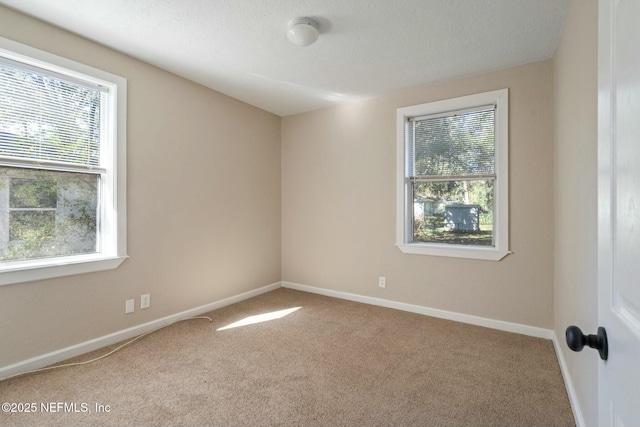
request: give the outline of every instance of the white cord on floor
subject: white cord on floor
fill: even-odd
[[[0,379],[1,382],[9,379],[28,374],[50,370],[58,369],[67,367],[85,365],[100,360],[109,356],[132,343],[144,337],[182,321],[200,319],[208,319],[212,324],[213,320],[211,318],[204,316],[197,316],[178,320],[168,325],[142,334],[137,336],[105,354],[90,360],[59,365],[56,365],[24,372]]]

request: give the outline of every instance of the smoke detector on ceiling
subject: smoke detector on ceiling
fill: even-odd
[[[319,38],[318,23],[311,18],[305,17],[297,17],[289,21],[288,26],[289,28],[287,34],[289,40],[296,45],[305,46],[313,44]]]

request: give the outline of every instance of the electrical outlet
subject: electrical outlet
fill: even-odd
[[[381,288],[385,288],[386,286],[386,278],[382,276],[380,276],[379,279],[379,287]]]
[[[135,301],[134,299],[130,299],[125,301],[125,314],[128,314],[134,312],[135,308]]]
[[[150,306],[150,294],[142,294],[140,298],[140,308],[142,309],[149,308]]]

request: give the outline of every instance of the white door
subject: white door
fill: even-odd
[[[599,66],[598,137],[599,141],[598,204],[598,248],[599,322],[607,331],[609,350],[608,360],[599,362],[598,382],[599,386],[599,425],[604,426],[640,426],[640,23],[640,0],[601,0],[599,4]]]

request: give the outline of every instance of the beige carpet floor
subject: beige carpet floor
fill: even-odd
[[[0,402],[36,403],[36,413],[0,413],[0,425],[5,426],[569,426],[575,425],[553,346],[550,341],[286,289],[280,289],[207,314],[213,319],[180,322],[145,337],[118,352],[92,364],[27,375],[0,382]],[[219,330],[242,320],[264,320],[253,316],[276,312],[283,317],[256,323]],[[105,352],[108,348],[73,359],[83,361]],[[75,404],[75,412],[68,412],[57,403]],[[109,406],[109,412],[96,412],[96,405]],[[60,412],[42,412],[42,403]]]

